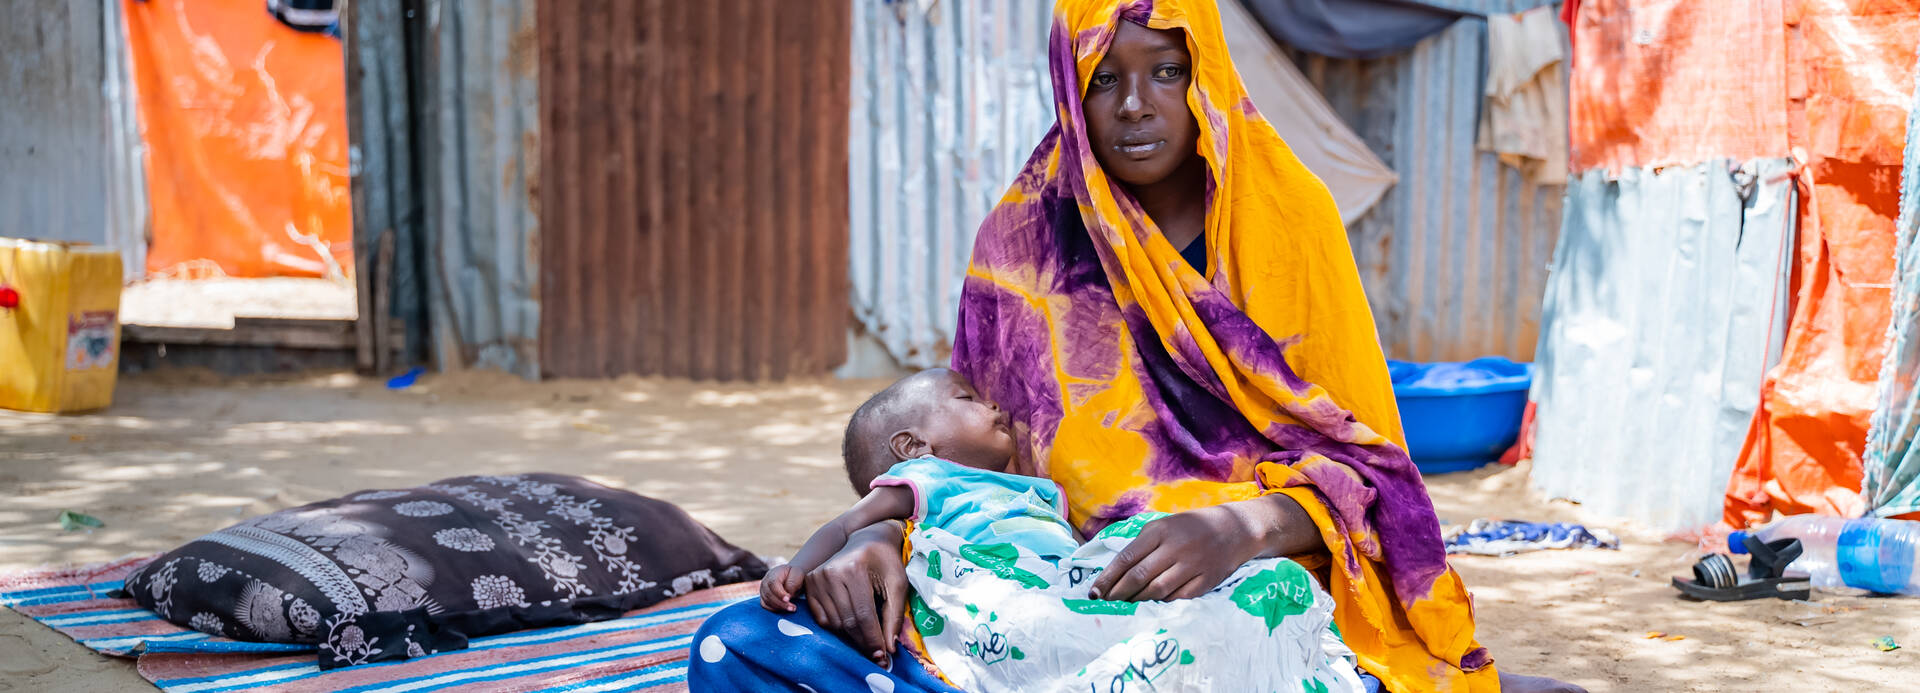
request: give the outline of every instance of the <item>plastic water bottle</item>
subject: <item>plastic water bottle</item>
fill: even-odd
[[[1754,530],[1733,532],[1728,539],[1730,552],[1747,554],[1742,537],[1750,533],[1764,542],[1790,537],[1799,539],[1803,547],[1803,554],[1787,567],[1789,571],[1809,574],[1815,587],[1860,589],[1881,593],[1920,596],[1920,574],[1915,571],[1916,550],[1920,548],[1920,522],[1885,519],[1798,515],[1785,518]]]

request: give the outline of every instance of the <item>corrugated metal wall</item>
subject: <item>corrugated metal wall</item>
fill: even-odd
[[[1532,477],[1535,487],[1553,497],[1572,499],[1601,514],[1634,518],[1662,530],[1692,529],[1718,521],[1728,483],[1758,403],[1762,379],[1778,358],[1787,323],[1785,313],[1797,209],[1791,160],[1769,159],[1747,163],[1737,174],[1726,160],[1654,171],[1632,168],[1616,178],[1599,169],[1575,176],[1549,291],[1533,400],[1538,403]]]
[[[886,0],[854,0],[850,139],[852,304],[863,331],[881,342],[899,364],[920,369],[946,363],[955,326],[959,296],[977,228],[1054,121],[1046,62],[1051,3],[1028,0],[948,0],[930,5]]]
[[[847,320],[849,3],[740,0],[717,2],[540,0],[541,113],[548,135],[541,143],[543,372],[560,376],[593,377],[632,373],[719,379],[764,379],[825,373],[845,358]]]
[[[456,363],[511,372],[531,378],[540,374],[538,339],[543,304],[538,297],[540,178],[539,59],[534,0],[429,1],[422,8],[418,123],[422,146],[427,285],[435,354],[441,364]]]
[[[371,331],[376,290],[389,291],[388,316],[402,321],[406,329],[403,362],[412,363],[427,359],[426,340],[429,325],[423,280],[424,224],[413,98],[413,44],[419,36],[416,27],[424,23],[411,0],[351,0],[342,16],[347,78],[349,153],[356,271],[359,282],[360,314]],[[384,287],[373,286],[380,237],[388,232],[395,238],[391,273]],[[369,350],[373,347],[372,335],[361,335]],[[361,358],[373,362],[371,353]]]
[[[1303,54],[1297,56],[1306,73],[1340,114],[1397,173],[1400,180],[1385,201],[1349,227],[1350,239],[1388,356],[1422,361],[1461,360],[1493,355],[1531,361],[1539,335],[1541,300],[1561,220],[1564,185],[1536,185],[1474,144],[1485,76],[1486,22],[1469,18],[1426,40],[1407,53],[1371,61],[1337,60]],[[1474,13],[1515,12],[1550,3],[1545,0],[1456,0],[1440,3]]]
[[[479,366],[537,378],[540,304],[537,297],[539,142],[537,47],[534,0],[356,0],[348,5],[348,59],[356,249],[363,273],[369,270],[379,235],[390,229],[396,237],[390,314],[406,322],[412,358],[419,358],[426,335],[432,334],[431,356],[443,370]]]
[[[104,27],[107,33],[109,58],[105,66],[105,99],[108,112],[108,243],[121,253],[123,264],[123,277],[132,280],[144,276],[151,219],[149,206],[143,141],[138,120],[136,91],[133,84],[131,58],[125,38],[127,30],[123,4],[116,2],[106,2],[104,12],[109,16]]]
[[[127,74],[125,31],[118,0],[21,0],[9,4],[0,23],[0,235],[112,245],[121,250],[130,280],[140,275],[144,265],[146,222],[144,167]]]
[[[356,0],[349,8],[387,4],[397,34],[406,10],[417,11],[413,56],[396,40],[359,57],[391,107],[359,105],[355,116],[418,127],[418,142],[355,135],[356,198],[383,158],[393,180],[417,175],[428,193],[412,200],[397,186],[356,228],[399,232],[394,313],[415,331],[431,314],[440,363],[501,368],[531,376],[549,359],[551,374],[671,373],[709,377],[770,377],[822,371],[842,359],[849,264],[854,316],[906,366],[942,363],[975,227],[1052,121],[1044,62],[1048,4],[1006,0],[948,0],[932,3],[849,0],[852,18],[791,3],[542,3],[543,29],[531,35],[530,0],[448,3],[423,0]],[[1532,357],[1547,264],[1559,225],[1561,187],[1533,186],[1471,145],[1480,102],[1485,23],[1468,19],[1402,56],[1371,61],[1300,60],[1335,108],[1402,177],[1385,202],[1349,229],[1388,352],[1402,358]],[[1540,0],[1460,0],[1464,10],[1516,11]],[[534,111],[536,85],[571,95]],[[519,50],[538,35],[554,64]],[[840,42],[805,36],[828,18]],[[412,92],[403,87],[395,60],[412,60]],[[837,99],[846,118],[811,117]],[[397,153],[412,149],[423,164],[409,172]],[[802,55],[833,43],[853,55]],[[722,51],[727,59],[694,62],[695,50]],[[428,310],[409,309],[408,295],[429,295]],[[423,226],[413,244],[400,232],[417,218]],[[565,138],[542,137],[536,113]],[[786,89],[795,84],[826,85],[826,91]]]

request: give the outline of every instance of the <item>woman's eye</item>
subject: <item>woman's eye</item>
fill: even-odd
[[[1116,82],[1117,78],[1110,74],[1104,73],[1100,73],[1093,76],[1091,83],[1095,86],[1108,86]]]
[[[1158,79],[1175,79],[1180,77],[1186,73],[1183,67],[1174,65],[1168,65],[1157,68],[1154,75]]]

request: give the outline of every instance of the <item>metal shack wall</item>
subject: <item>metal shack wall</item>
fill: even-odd
[[[548,375],[597,378],[628,373],[755,381],[825,373],[845,359],[847,324],[847,134],[850,3],[771,0],[680,2],[668,0],[540,0],[540,112],[548,134],[541,143],[542,365]]]
[[[850,126],[851,283],[853,312],[866,334],[880,341],[899,364],[919,369],[946,363],[955,329],[959,296],[978,226],[1054,122],[1046,60],[1052,3],[1029,0],[948,0],[928,6],[883,0],[853,0],[852,83]]]
[[[538,293],[538,144],[540,136],[535,0],[355,0],[347,5],[350,135],[358,271],[370,273],[380,235],[390,230],[396,237],[389,314],[407,324],[408,360],[430,356],[442,369],[487,368],[538,378],[540,307]]]
[[[1303,70],[1350,126],[1391,166],[1400,179],[1384,201],[1348,227],[1350,239],[1386,353],[1393,358],[1427,361],[1464,360],[1491,355],[1530,360],[1539,337],[1541,301],[1561,221],[1565,186],[1536,184],[1475,145],[1486,70],[1487,22],[1470,16],[1403,54],[1371,60],[1337,60],[1300,53]],[[1441,4],[1477,14],[1517,12],[1550,3],[1545,0],[1455,0]]]
[[[111,245],[121,252],[128,279],[139,277],[143,269],[147,220],[144,170],[127,66],[125,31],[119,0],[22,0],[9,6],[0,25],[0,194],[0,235]]]
[[[542,306],[538,291],[540,220],[539,211],[541,122],[538,109],[540,86],[534,0],[425,1],[420,52],[418,123],[422,149],[427,283],[434,349],[439,362],[502,370],[533,378],[541,373],[538,340]]]
[[[1550,496],[1573,499],[1602,514],[1629,517],[1662,530],[1692,529],[1719,520],[1728,480],[1743,445],[1767,369],[1779,359],[1797,214],[1791,161],[1763,158],[1734,171],[1726,160],[1656,172],[1632,168],[1616,178],[1599,169],[1575,176],[1546,299],[1546,315],[1533,398],[1538,403],[1532,477],[1535,487]]]

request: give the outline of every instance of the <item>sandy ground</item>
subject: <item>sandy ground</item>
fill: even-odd
[[[161,551],[250,515],[370,488],[406,486],[461,474],[566,471],[677,502],[732,541],[766,555],[789,555],[810,531],[853,500],[836,459],[843,418],[881,382],[827,381],[756,388],[651,380],[531,384],[486,374],[447,375],[400,392],[344,374],[279,381],[222,381],[202,376],[164,374],[123,381],[115,407],[99,415],[63,417],[0,413],[0,572]],[[1914,649],[1880,653],[1868,641],[1885,634],[1920,648],[1920,610],[1910,601],[1817,594],[1814,603],[1756,602],[1723,605],[1682,602],[1665,582],[1698,555],[1694,544],[1669,542],[1625,524],[1583,516],[1575,505],[1542,502],[1525,492],[1525,467],[1434,477],[1429,485],[1444,522],[1490,517],[1586,521],[1621,533],[1623,550],[1543,552],[1507,558],[1455,557],[1476,598],[1481,640],[1511,670],[1566,678],[1596,691],[1873,690],[1895,687],[1917,669]],[[97,656],[19,615],[0,609],[0,690],[123,690],[143,685],[128,662]],[[62,508],[89,512],[107,523],[92,533],[62,533],[54,519]],[[1650,630],[1684,639],[1647,639]]]
[[[158,326],[232,329],[236,316],[320,319],[354,319],[358,310],[355,285],[351,281],[310,278],[204,279],[153,279],[134,283],[123,289],[120,312],[122,323]]]

